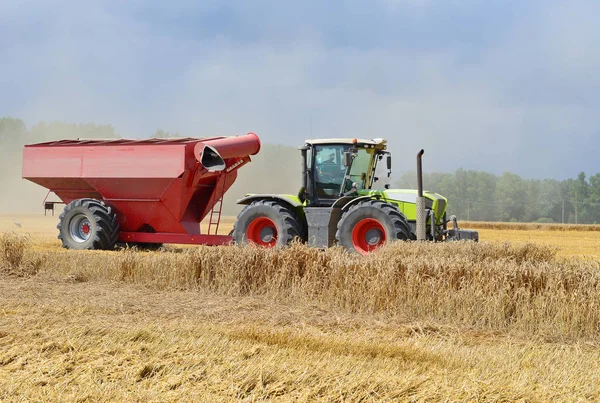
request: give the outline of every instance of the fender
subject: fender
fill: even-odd
[[[293,208],[302,207],[302,204],[297,201],[285,196],[277,194],[252,194],[254,195],[249,195],[237,201],[237,204],[247,205],[255,201],[262,200],[271,200],[280,201],[285,203],[293,207]]]
[[[341,207],[342,211],[346,211],[349,207],[362,201],[367,200],[378,199],[372,195],[366,195],[368,196],[350,197],[343,197],[339,199],[333,204],[332,209]]]

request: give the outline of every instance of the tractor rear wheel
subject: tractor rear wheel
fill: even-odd
[[[303,239],[303,225],[291,208],[279,202],[268,200],[259,200],[248,205],[240,212],[234,225],[233,234],[233,238],[236,244],[254,244],[259,246],[268,247],[284,246],[296,239]]]
[[[59,217],[60,220],[57,226],[59,233],[58,237],[62,242],[62,246],[67,249],[84,250],[106,250],[113,249],[117,241],[119,234],[119,227],[116,215],[109,206],[98,200],[85,198],[75,200],[67,205]]]
[[[338,225],[336,239],[340,245],[353,252],[357,252],[364,255],[386,244],[395,240],[409,240],[411,232],[405,217],[397,207],[389,203],[376,200],[367,200],[350,207],[347,211],[343,213]]]

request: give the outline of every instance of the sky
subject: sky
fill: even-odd
[[[426,171],[451,172],[459,168],[481,170],[498,174],[509,171],[527,178],[569,178],[582,171],[592,174],[600,171],[597,154],[600,149],[600,51],[599,1],[554,1],[382,0],[360,1],[171,1],[155,0],[107,1],[0,0],[0,116],[22,117],[30,127],[40,121],[110,124],[125,137],[146,137],[159,129],[197,137],[257,132],[264,143],[298,146],[307,138],[330,137],[386,138],[394,155],[395,171],[414,169],[417,151],[425,148],[424,167]]]

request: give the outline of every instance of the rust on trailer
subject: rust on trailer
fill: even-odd
[[[187,240],[192,243],[223,244],[224,238],[205,238],[167,237],[174,234],[201,235],[200,222],[210,213],[210,228],[216,234],[220,217],[223,197],[237,178],[237,171],[251,160],[250,156],[258,153],[261,145],[258,136],[252,132],[244,135],[228,137],[159,139],[64,140],[26,145],[23,150],[22,176],[54,193],[65,205],[77,199],[91,198],[103,201],[117,213],[120,231],[130,234],[152,232],[153,241],[146,241],[148,235],[136,235],[136,242],[155,242],[170,243],[169,239]]]

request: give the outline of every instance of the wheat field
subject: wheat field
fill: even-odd
[[[480,243],[397,243],[365,257],[349,255],[336,247],[323,252],[297,245],[281,250],[232,247],[191,247],[169,246],[154,252],[131,249],[107,252],[62,250],[55,234],[56,217],[37,215],[0,215],[0,401],[323,401],[600,401],[600,247],[600,231],[588,228],[543,228],[481,223]],[[225,221],[220,232],[228,233],[232,219]]]

